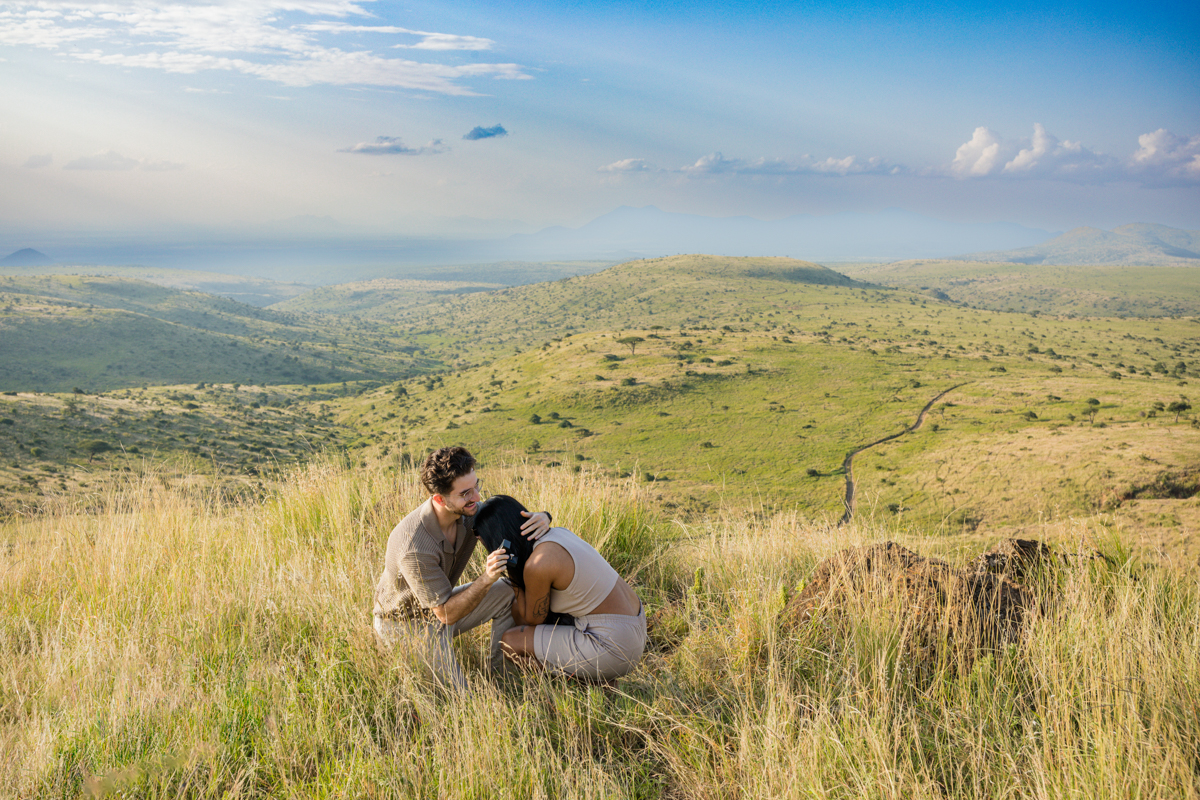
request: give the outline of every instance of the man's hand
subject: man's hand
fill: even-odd
[[[509,554],[504,548],[499,548],[488,555],[484,571],[479,580],[483,580],[488,587],[497,581],[506,571]]]
[[[521,511],[522,516],[527,518],[520,528],[521,534],[528,539],[535,541],[545,535],[551,527],[550,515],[546,512],[535,512]]]

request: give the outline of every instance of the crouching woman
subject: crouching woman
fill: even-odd
[[[533,657],[549,671],[592,680],[609,680],[629,673],[641,658],[647,639],[646,613],[637,595],[593,547],[565,528],[555,527],[538,540],[530,541],[519,533],[525,507],[509,496],[497,495],[482,503],[474,519],[474,531],[490,552],[506,545],[510,556],[507,574],[515,587],[512,611],[515,625],[502,636],[502,649],[513,659]]]

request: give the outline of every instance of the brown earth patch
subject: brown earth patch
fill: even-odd
[[[887,542],[844,550],[820,563],[802,590],[785,607],[779,618],[783,626],[794,630],[804,625],[815,625],[818,632],[837,634],[865,618],[878,619],[880,614],[899,627],[901,653],[917,667],[948,663],[969,667],[979,652],[1019,642],[1029,615],[1041,602],[1034,590],[1016,581],[1031,576],[1039,568],[1061,563],[1064,559],[1043,543],[1031,540],[1006,540],[961,570],[944,561],[922,556],[895,543]]]

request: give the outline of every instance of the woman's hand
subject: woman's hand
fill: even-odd
[[[548,512],[533,512],[521,511],[522,516],[527,518],[520,528],[521,534],[530,540],[535,541],[545,535],[551,527],[551,518]]]

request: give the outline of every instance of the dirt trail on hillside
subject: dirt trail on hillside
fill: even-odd
[[[853,474],[853,460],[856,455],[870,448],[886,442],[894,440],[908,433],[914,432],[922,426],[928,412],[938,401],[951,392],[967,384],[964,382],[951,387],[943,391],[934,397],[922,408],[913,424],[896,433],[881,438],[853,449],[844,457],[843,466],[846,485],[844,501],[845,511],[838,524],[844,524],[853,519],[856,489]]]

